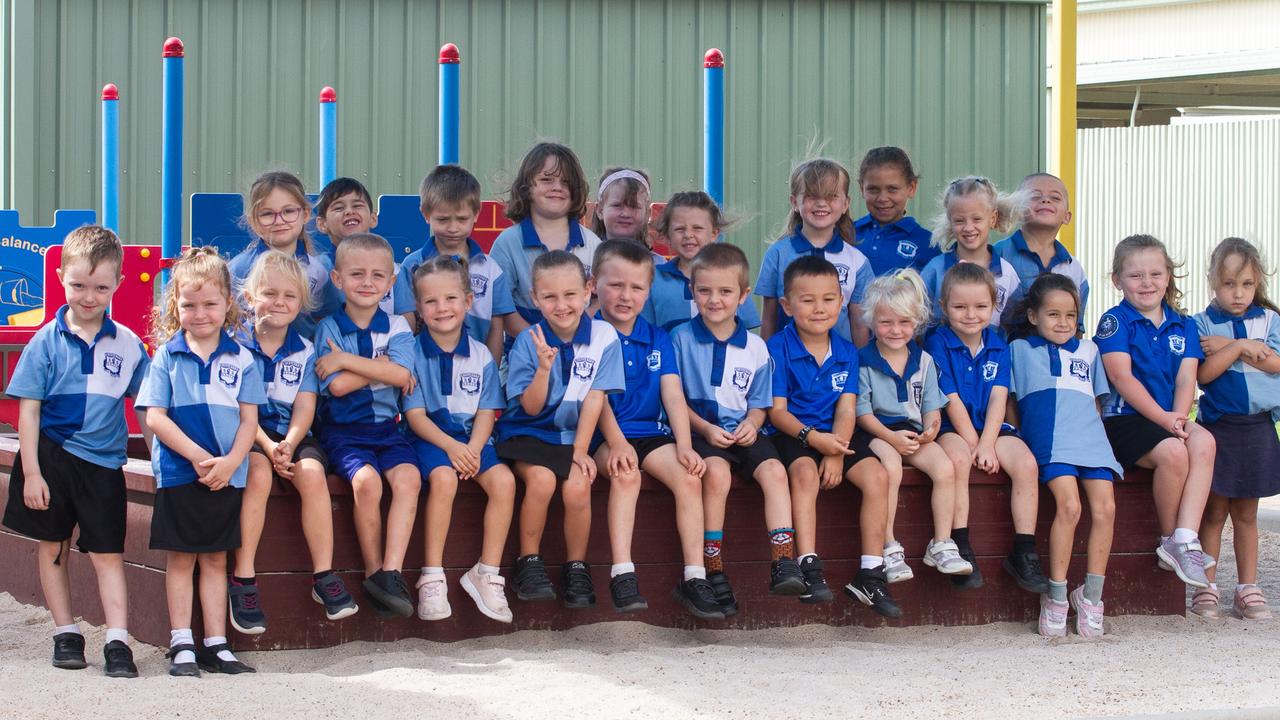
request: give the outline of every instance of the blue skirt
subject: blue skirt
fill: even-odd
[[[1268,412],[1249,416],[1224,415],[1213,423],[1202,425],[1215,437],[1217,448],[1212,490],[1216,494],[1230,498],[1261,498],[1280,494],[1280,444],[1275,425]]]

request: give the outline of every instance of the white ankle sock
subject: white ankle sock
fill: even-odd
[[[626,563],[616,563],[611,566],[610,575],[611,578],[616,577],[621,574],[631,572],[631,573],[635,572],[635,565],[631,561]]]
[[[206,637],[203,642],[206,648],[221,644],[225,644],[227,641],[226,637],[218,636],[213,637]],[[218,651],[217,656],[222,660],[226,662],[236,661],[236,656],[228,649]]]
[[[127,644],[128,640],[128,633],[126,629],[122,628],[108,628],[106,632],[106,642],[119,641]]]
[[[1176,528],[1171,536],[1171,540],[1176,544],[1183,544],[1191,542],[1198,539],[1196,531],[1186,528]]]
[[[427,575],[444,575],[444,571],[443,567],[428,566],[422,568],[421,573]]]
[[[496,566],[492,566],[481,563],[477,563],[477,569],[480,574],[491,574],[495,575],[500,574],[500,568]]]
[[[171,629],[171,636],[170,647],[186,644],[194,644],[192,630],[189,628]],[[194,653],[190,651],[181,651],[173,658],[173,662],[181,664],[186,663],[194,663],[196,660]]]
[[[683,577],[685,581],[696,579],[706,579],[706,571],[704,566],[698,565],[685,565],[683,571]]]
[[[77,623],[71,623],[73,624],[62,626],[55,626],[54,631],[55,635],[67,633],[70,633],[78,635],[82,635]]]
[[[860,569],[873,569],[885,564],[885,559],[881,556],[861,555],[860,564]]]

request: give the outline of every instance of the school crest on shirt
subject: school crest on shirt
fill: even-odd
[[[286,361],[279,364],[278,375],[283,383],[288,386],[293,386],[299,384],[302,374],[302,365],[294,361]]]
[[[647,369],[651,372],[658,372],[661,367],[661,351],[657,350],[653,350],[646,358]]]
[[[923,390],[923,386],[922,382],[912,382],[912,390],[915,406],[919,407],[922,406]]]
[[[575,358],[572,365],[572,372],[574,376],[583,381],[589,380],[593,376],[595,365],[595,360],[591,358]]]
[[[997,374],[999,367],[998,363],[994,361],[987,361],[982,368],[982,376],[984,381],[989,382],[994,380]]]
[[[849,373],[846,371],[842,371],[831,374],[831,381],[832,391],[838,392],[843,391],[848,378]]]
[[[1078,358],[1071,358],[1069,365],[1069,370],[1070,374],[1086,382],[1090,381],[1090,365],[1086,360]]]
[[[221,363],[218,369],[218,380],[229,388],[234,388],[238,382],[240,374],[240,368],[235,365],[227,363]]]
[[[388,345],[381,345],[374,348],[373,351],[372,359],[376,359],[383,356],[387,355],[388,349]]]
[[[1171,352],[1177,355],[1183,355],[1185,351],[1185,337],[1178,335],[1171,335],[1168,339],[1169,348]]]
[[[746,368],[739,367],[735,368],[731,376],[731,381],[738,390],[745,393],[749,388],[753,372]]]
[[[474,297],[483,297],[486,295],[489,283],[489,280],[486,276],[478,274],[471,274],[471,286]]]
[[[480,393],[481,381],[481,376],[476,373],[462,373],[459,377],[459,388],[467,394],[474,395]]]
[[[846,264],[835,264],[838,273],[839,283],[843,286],[848,284],[850,269]]]
[[[998,286],[996,296],[996,307],[997,311],[1001,311],[1005,306],[1008,292],[1007,288]]]
[[[123,366],[123,357],[117,354],[108,352],[103,355],[103,368],[107,373],[113,377],[120,377]]]
[[[917,245],[910,241],[903,240],[898,242],[897,247],[897,252],[899,256],[905,259],[913,259],[917,255],[918,249]]]
[[[1119,330],[1119,323],[1117,318],[1110,313],[1103,315],[1099,322],[1097,333],[1095,334],[1096,339],[1105,339],[1114,335]]]

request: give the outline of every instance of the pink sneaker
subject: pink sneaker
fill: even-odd
[[[1257,585],[1240,585],[1236,588],[1233,605],[1235,613],[1242,619],[1251,620],[1270,619],[1272,614],[1268,606],[1264,595]]]
[[[1082,637],[1092,639],[1104,636],[1104,603],[1100,602],[1096,604],[1091,603],[1084,597],[1084,588],[1080,585],[1069,596],[1070,605],[1077,612],[1076,625],[1078,634]]]
[[[429,575],[423,572],[416,583],[419,599],[417,610],[418,617],[423,620],[430,621],[442,620],[451,616],[451,608],[447,598],[447,583],[445,575],[441,574]]]
[[[1041,610],[1039,618],[1039,635],[1046,637],[1064,637],[1067,633],[1066,626],[1069,607],[1068,602],[1058,602],[1051,600],[1047,594],[1042,594],[1040,604]]]
[[[1207,619],[1218,619],[1220,615],[1220,596],[1219,591],[1211,587],[1196,590],[1192,597],[1190,610],[1194,614]]]
[[[514,620],[505,593],[505,579],[499,574],[482,574],[477,564],[466,572],[459,583],[472,599],[481,613],[494,620],[505,623],[510,623]]]

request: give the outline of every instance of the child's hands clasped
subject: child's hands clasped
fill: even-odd
[[[744,419],[732,434],[735,444],[746,446],[754,445],[759,428],[750,419]]]
[[[292,460],[293,454],[293,448],[291,443],[286,439],[276,444],[271,450],[269,458],[272,463],[275,473],[286,479],[293,480],[293,469],[295,464]]]
[[[735,435],[718,426],[709,424],[702,433],[707,442],[714,447],[725,449],[735,444],[736,440]]]
[[[212,491],[217,491],[227,487],[233,474],[239,465],[226,456],[211,457],[198,463],[197,467],[208,471],[204,475],[199,477],[199,482],[207,486]]]
[[[900,455],[907,456],[912,454],[919,449],[921,443],[918,439],[918,434],[910,430],[899,430],[893,432],[889,442]]]
[[[992,475],[997,474],[1000,470],[1000,465],[996,454],[995,447],[993,442],[980,442],[974,450],[973,457],[973,465],[985,472]]]
[[[1185,439],[1189,437],[1189,433],[1185,429],[1188,419],[1186,415],[1174,412],[1166,412],[1161,426],[1167,429],[1176,437],[1181,439]]]
[[[479,471],[480,465],[479,455],[468,444],[454,440],[448,447],[444,448],[452,466],[457,473],[460,479],[467,479],[475,476]]]

